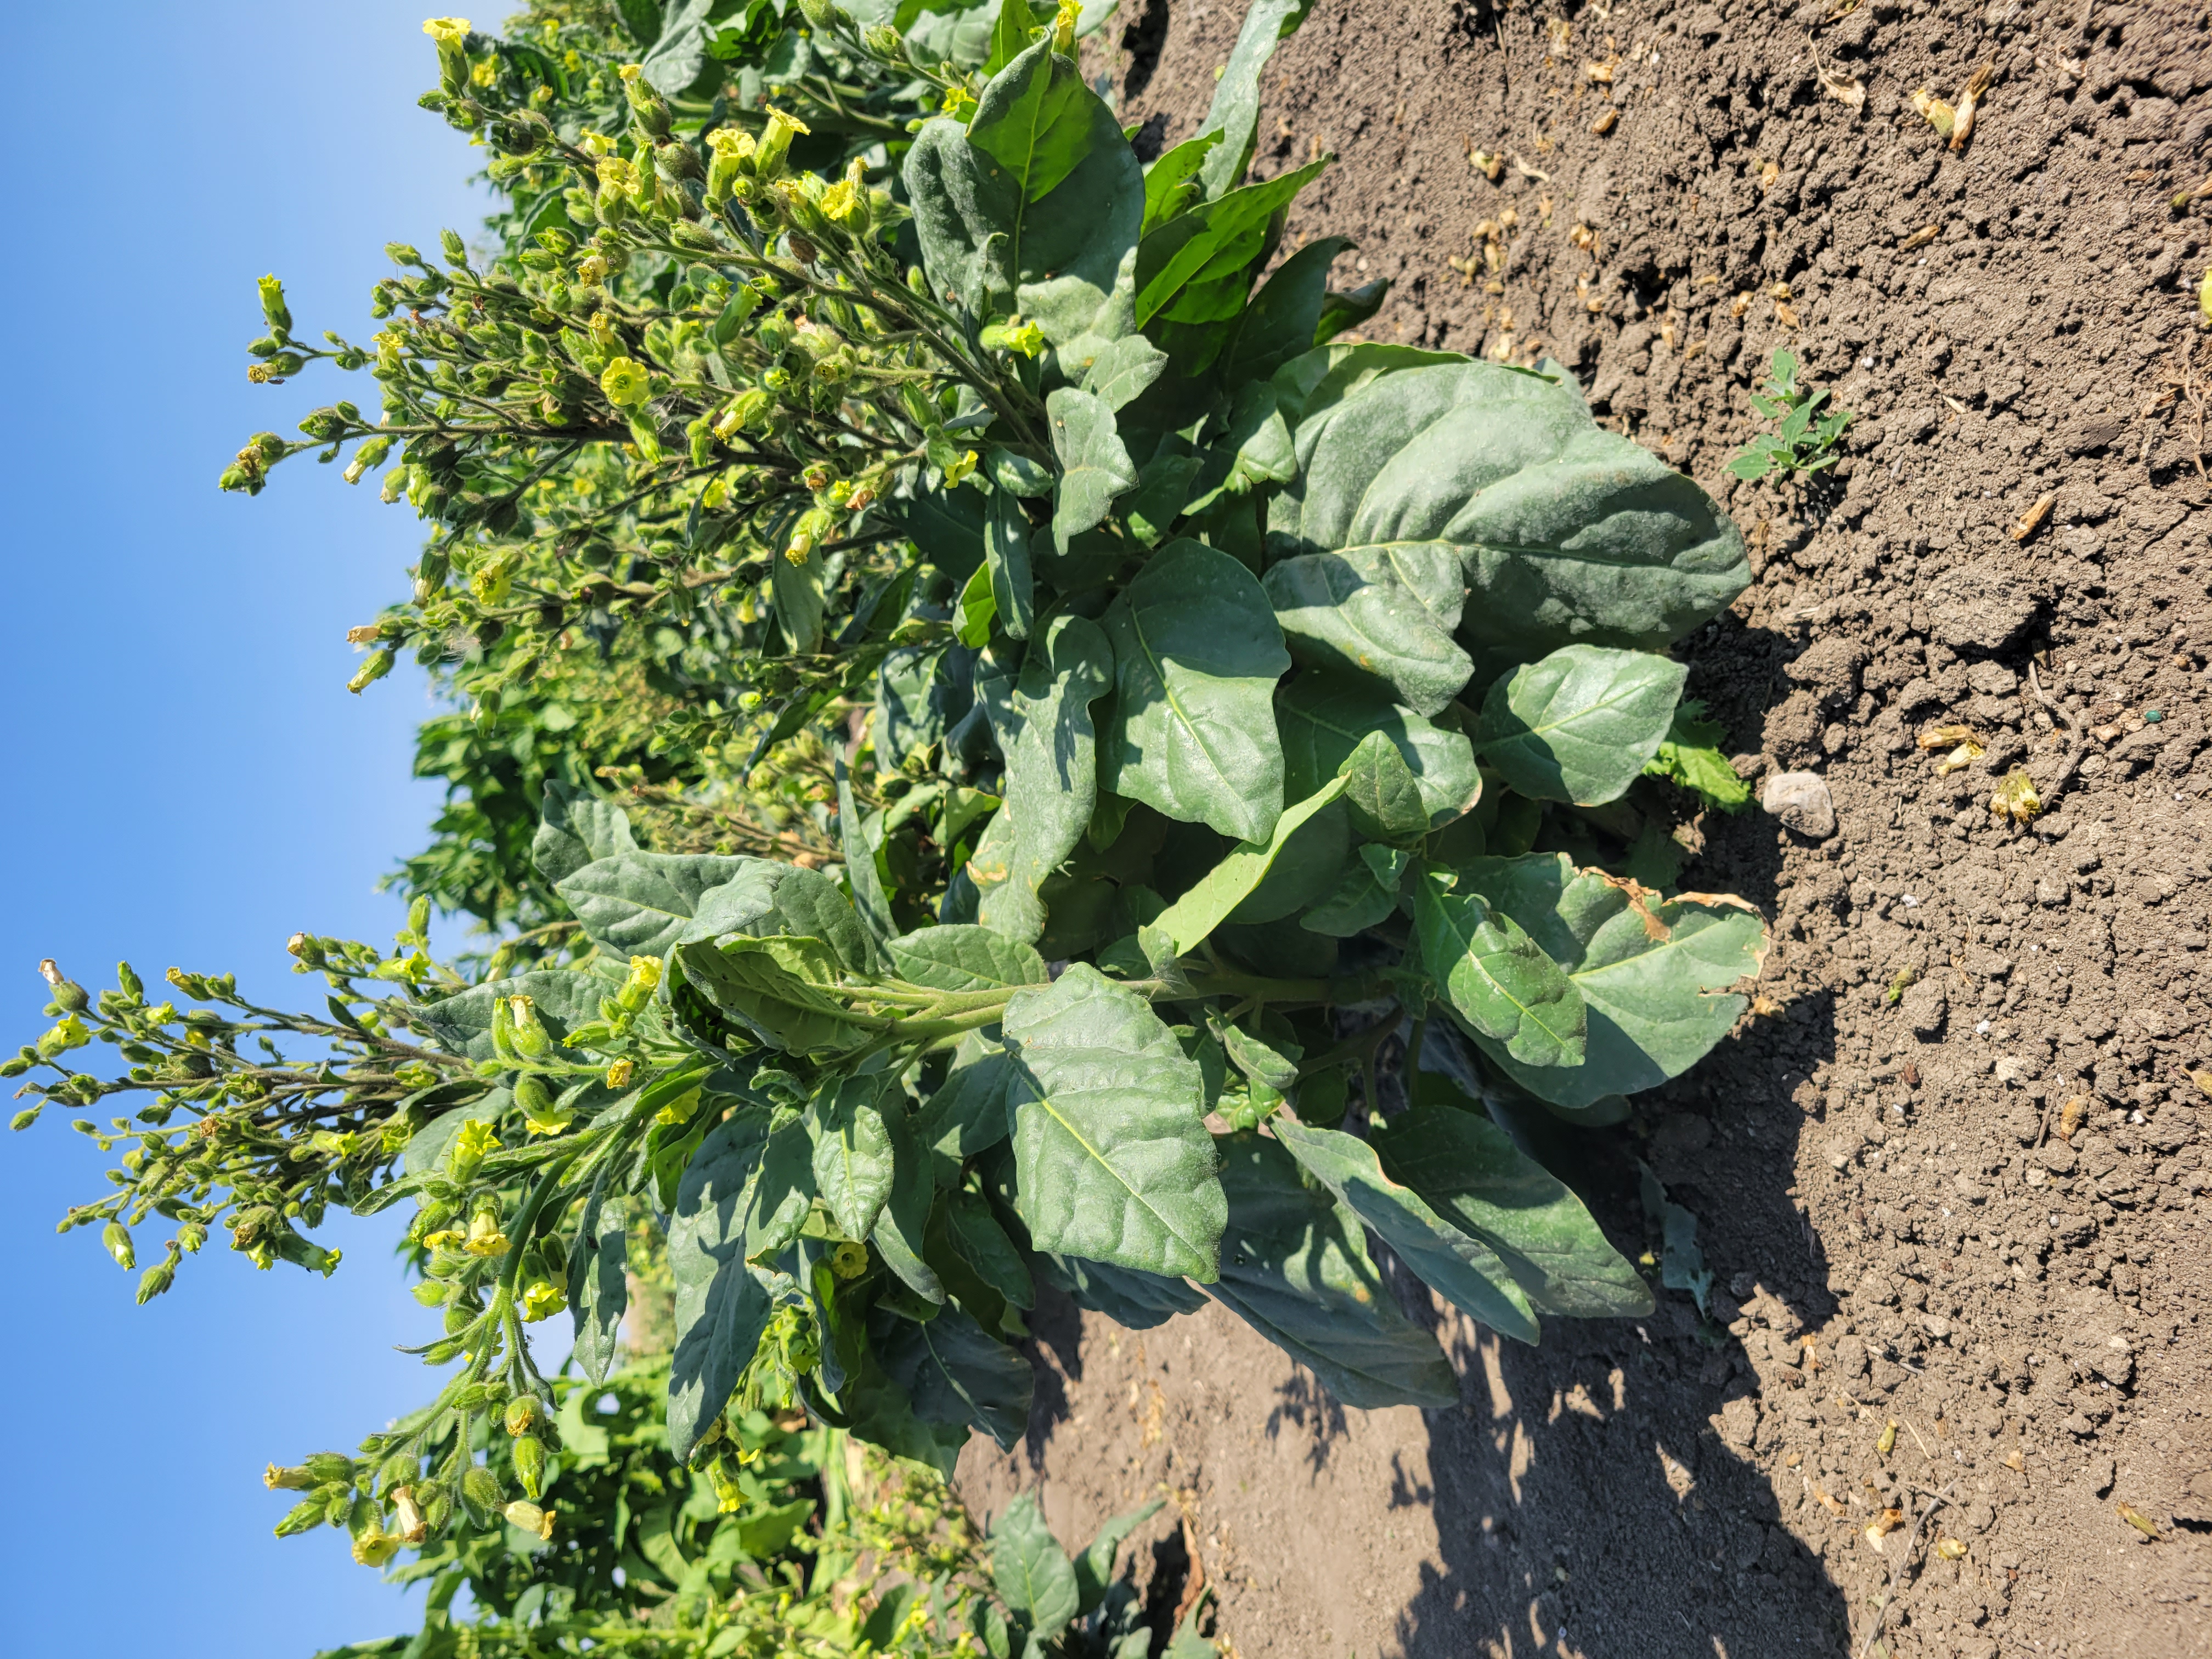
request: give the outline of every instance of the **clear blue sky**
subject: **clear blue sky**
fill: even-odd
[[[410,734],[427,708],[420,678],[404,672],[356,699],[343,690],[355,659],[343,633],[399,593],[417,525],[309,459],[289,463],[258,500],[219,495],[214,480],[243,439],[349,393],[373,409],[373,382],[328,371],[273,390],[247,384],[243,346],[261,331],[253,279],[280,273],[301,333],[370,334],[366,297],[391,238],[433,246],[441,224],[473,233],[482,213],[465,183],[481,155],[413,102],[436,78],[417,0],[235,0],[225,5],[122,0],[103,8],[27,7],[9,27],[22,64],[8,104],[11,253],[4,262],[7,632],[0,672],[15,735],[3,836],[15,896],[0,918],[0,1049],[41,1029],[38,958],[49,954],[95,990],[127,957],[152,981],[170,964],[234,972],[264,1000],[313,994],[320,983],[288,975],[282,942],[296,927],[388,941],[400,915],[375,878],[420,841],[435,796],[409,778]],[[392,1348],[429,1332],[390,1257],[391,1220],[327,1229],[348,1259],[329,1283],[284,1266],[263,1274],[214,1243],[147,1309],[89,1233],[54,1235],[64,1206],[103,1191],[97,1152],[53,1114],[33,1132],[0,1139],[0,1194],[10,1320],[5,1502],[0,1504],[0,1652],[123,1659],[299,1659],[325,1645],[412,1628],[417,1606],[350,1562],[337,1534],[274,1540],[283,1497],[261,1489],[262,1464],[353,1443],[423,1396],[432,1375]]]

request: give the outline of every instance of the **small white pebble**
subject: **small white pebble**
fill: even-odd
[[[1984,1018],[1978,1023],[1975,1028],[1977,1034],[1986,1034],[1991,1030],[1992,1023],[1990,1019]]]
[[[2129,1120],[2131,1123],[2141,1124],[2146,1121],[2139,1109],[2130,1112]]]
[[[1860,366],[1863,368],[1872,369],[1875,366],[1875,360],[1869,356],[1862,358]]]
[[[1917,907],[1921,902],[1917,896],[1908,893],[1902,896],[1902,903],[1908,908]]]

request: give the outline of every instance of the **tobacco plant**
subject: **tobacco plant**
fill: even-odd
[[[1568,373],[1345,337],[1382,300],[1328,289],[1340,237],[1283,246],[1289,206],[1328,161],[1251,179],[1261,67],[1304,9],[1255,0],[1200,131],[1147,165],[1073,61],[1080,13],[1004,0],[957,52],[942,43],[978,14],[923,14],[914,29],[806,0],[804,24],[694,1],[635,65],[568,66],[543,50],[435,21],[445,118],[489,139],[513,204],[499,257],[397,249],[374,348],[303,346],[272,282],[264,379],[328,356],[379,381],[381,416],[340,403],[242,450],[225,487],[258,491],[277,461],[311,447],[413,503],[432,528],[410,599],[361,630],[363,687],[412,647],[471,701],[477,731],[583,661],[673,660],[644,758],[681,752],[690,770],[618,800],[579,768],[540,767],[531,860],[479,912],[531,922],[470,975],[429,958],[421,901],[394,952],[300,935],[293,954],[332,984],[327,1019],[248,1006],[228,981],[173,975],[196,1009],[149,1005],[134,976],[95,1001],[54,969],[56,1027],[8,1067],[58,1072],[33,1091],[81,1108],[135,1088],[155,1103],[89,1135],[131,1148],[110,1195],[70,1212],[125,1258],[148,1216],[180,1224],[149,1295],[216,1224],[258,1257],[332,1266],[307,1237],[326,1206],[416,1206],[408,1237],[446,1329],[422,1353],[453,1373],[430,1407],[365,1443],[383,1475],[347,1516],[361,1537],[427,1548],[499,1525],[507,1480],[471,1453],[494,1418],[556,1411],[525,1327],[565,1310],[586,1378],[613,1362],[634,1229],[664,1229],[676,1311],[665,1410],[669,1456],[711,1474],[759,1410],[791,1410],[942,1470],[977,1429],[1011,1446],[1028,1419],[1032,1373],[1016,1346],[1042,1281],[1137,1329],[1218,1300],[1356,1406],[1453,1404],[1458,1384],[1432,1334],[1401,1312],[1370,1240],[1472,1318],[1533,1343],[1544,1319],[1639,1312],[1650,1291],[1569,1188],[1531,1154],[1547,1119],[1604,1126],[1729,1033],[1766,945],[1759,915],[1729,896],[1673,892],[1672,779],[1723,799],[1717,732],[1684,708],[1678,645],[1746,585],[1741,538],[1695,484],[1593,421]],[[131,1072],[102,1079],[68,1059],[94,1036],[118,1045]]]

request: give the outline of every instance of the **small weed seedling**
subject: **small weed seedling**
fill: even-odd
[[[1799,382],[1800,364],[1793,352],[1777,349],[1771,360],[1766,395],[1753,394],[1750,401],[1761,416],[1781,422],[1774,434],[1759,435],[1729,463],[1729,470],[1740,478],[1754,482],[1778,471],[1807,475],[1832,466],[1838,458],[1835,447],[1845,427],[1855,416],[1841,410],[1815,419],[1818,408],[1830,395],[1826,390],[1808,390]]]

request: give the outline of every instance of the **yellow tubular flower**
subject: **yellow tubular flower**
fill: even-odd
[[[469,19],[455,17],[428,19],[422,25],[422,32],[441,46],[458,46],[464,43],[472,28]]]
[[[621,407],[631,408],[643,404],[650,394],[649,374],[643,366],[628,356],[617,356],[607,367],[600,377],[601,389],[611,402]]]

